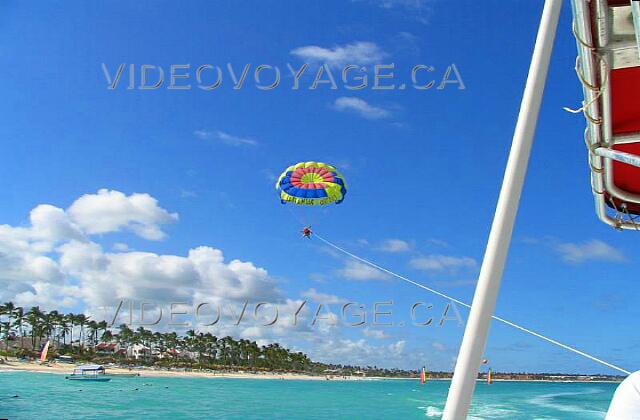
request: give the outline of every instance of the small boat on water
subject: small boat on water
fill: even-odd
[[[48,350],[50,345],[50,341],[47,341],[45,345],[43,347],[40,354],[40,363],[43,364],[47,362],[47,360]]]
[[[420,374],[420,378],[419,376],[420,382],[421,384],[425,384],[427,381],[427,376],[426,367],[423,366],[421,371]]]
[[[100,365],[82,365],[75,367],[73,373],[65,378],[69,380],[84,381],[107,382],[112,379],[106,375],[104,366]]]

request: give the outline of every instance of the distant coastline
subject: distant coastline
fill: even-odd
[[[225,378],[248,379],[295,380],[348,381],[393,380],[414,380],[414,378],[402,377],[388,377],[341,375],[316,375],[304,373],[280,372],[275,371],[271,372],[233,371],[217,371],[206,369],[202,370],[172,369],[139,366],[129,368],[118,366],[107,366],[107,372],[113,375],[139,373],[141,377],[174,377],[197,378]],[[617,383],[622,381],[623,377],[603,377],[595,375],[566,375],[556,378],[543,378],[539,375],[529,374],[529,378],[524,379],[504,378],[493,378],[494,382],[529,382],[552,383]],[[68,374],[73,370],[73,364],[55,363],[42,364],[35,362],[9,360],[0,364],[0,372],[9,370],[35,373]],[[450,381],[451,377],[429,377],[427,381]],[[478,382],[484,382],[485,378],[479,377]]]

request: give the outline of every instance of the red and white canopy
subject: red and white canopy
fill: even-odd
[[[598,216],[605,222],[619,229],[640,229],[640,167],[636,167],[640,159],[640,2],[636,0],[572,0],[574,16],[574,31],[578,47],[577,73],[584,87],[585,99],[583,109],[587,122],[585,139],[590,151],[590,163],[592,171],[592,184]]]

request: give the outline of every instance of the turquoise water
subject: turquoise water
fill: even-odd
[[[23,372],[0,371],[0,418],[18,419],[57,418],[101,419],[108,418],[143,418],[148,419],[211,418],[260,419],[271,418],[324,419],[343,418],[436,419],[440,418],[449,382],[432,381],[422,386],[415,380],[391,380],[347,382],[325,381],[205,378],[117,378],[105,383],[79,383],[66,380],[60,375]],[[479,382],[470,415],[471,419],[602,419],[617,384],[538,383],[496,382],[490,386]]]

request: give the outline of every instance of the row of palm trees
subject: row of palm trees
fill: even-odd
[[[135,330],[130,329],[127,325],[123,324],[119,326],[119,332],[115,335],[111,335],[110,330],[106,333],[108,337],[112,337],[123,347],[136,344],[144,346],[147,355],[164,355],[168,359],[176,362],[187,357],[197,361],[199,365],[215,365],[302,371],[309,370],[314,364],[303,352],[294,352],[282,347],[277,343],[260,346],[254,341],[244,339],[236,340],[229,336],[220,338],[208,332],[204,333],[189,329],[183,337],[174,332],[153,332],[140,327]]]
[[[27,310],[8,302],[0,305],[0,338],[4,343],[5,352],[9,351],[10,342],[18,340],[17,350],[36,352],[46,340],[50,341],[57,353],[80,355],[86,358],[106,353],[100,349],[99,343],[111,343],[120,348],[127,349],[137,345],[141,352],[144,361],[151,363],[160,359],[164,362],[182,362],[186,360],[195,361],[201,366],[209,365],[303,371],[320,370],[324,365],[312,362],[304,353],[291,351],[275,343],[264,346],[260,346],[254,341],[244,339],[236,340],[229,336],[219,338],[212,334],[188,330],[185,335],[179,335],[175,332],[154,332],[141,327],[134,330],[124,324],[120,325],[114,333],[105,321],[95,321],[82,314],[65,314],[54,311],[46,312],[37,307],[32,307]],[[127,353],[118,355],[112,352],[113,357],[127,357]],[[16,350],[16,345],[12,346]]]
[[[99,340],[99,331],[107,332],[107,321],[98,322],[90,319],[83,314],[63,314],[54,310],[49,312],[43,311],[37,306],[32,307],[25,311],[23,307],[15,306],[11,301],[0,305],[0,336],[3,340],[7,351],[10,337],[20,337],[20,347],[24,348],[24,338],[29,338],[31,349],[36,349],[44,339],[51,340],[58,349],[71,344],[75,334],[79,352],[83,352],[86,345],[96,345]]]
[[[111,357],[114,361],[131,363],[132,352],[117,352],[116,349],[142,349],[141,356],[135,363],[158,364],[168,366],[228,367],[254,369],[300,371],[315,373],[338,372],[347,375],[363,371],[372,376],[414,377],[417,372],[381,368],[374,366],[360,367],[313,362],[303,352],[294,352],[275,343],[261,346],[254,341],[243,339],[237,340],[229,336],[219,338],[209,332],[187,331],[183,336],[173,332],[151,331],[141,327],[134,330],[124,323],[112,331],[106,321],[96,321],[83,314],[63,313],[54,310],[47,313],[36,306],[27,309],[14,305],[11,301],[0,305],[0,351],[16,354],[35,355],[47,340],[53,344],[53,353],[73,355],[78,360],[98,360]],[[112,344],[107,351],[101,343]]]

